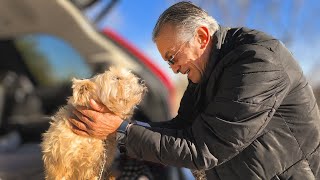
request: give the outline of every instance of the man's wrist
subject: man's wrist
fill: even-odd
[[[146,127],[150,127],[151,126],[147,123],[138,121],[133,121],[130,123],[127,121],[123,121],[120,125],[116,132],[116,139],[118,143],[118,148],[121,153],[126,153],[126,140],[127,142],[128,129],[134,124],[140,126]]]
[[[129,122],[127,121],[123,121],[120,125],[117,130],[117,132],[126,134],[126,131],[129,125]]]
[[[116,139],[118,143],[118,148],[121,154],[122,153],[126,153],[126,149],[125,147],[127,136],[127,131],[130,125],[131,124],[127,121],[123,121],[120,125],[116,132],[117,132],[116,135]]]

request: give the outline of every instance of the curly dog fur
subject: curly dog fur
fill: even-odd
[[[77,106],[85,106],[89,107],[89,100],[93,99],[103,104],[115,114],[119,116],[123,119],[127,119],[131,117],[134,109],[140,102],[146,90],[146,86],[133,74],[129,71],[121,68],[116,68],[112,67],[109,70],[90,79],[73,79],[73,95],[68,98],[68,103],[63,107],[52,117],[52,121],[50,127],[47,132],[43,134],[43,141],[41,144],[45,169],[46,179],[51,180],[90,180],[95,180],[99,178],[99,174],[103,165],[107,170],[111,165],[115,155],[116,147],[115,133],[108,136],[105,141],[98,139],[87,137],[78,136],[71,131],[71,124],[69,124],[68,119],[73,116],[72,110]],[[103,155],[106,155],[105,160]]]

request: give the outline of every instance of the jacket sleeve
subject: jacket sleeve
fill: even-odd
[[[188,86],[181,100],[180,105],[178,112],[178,115],[171,120],[162,122],[151,122],[147,123],[149,124],[153,127],[163,128],[174,129],[182,129],[188,127],[190,127],[197,113],[193,111],[194,107],[194,97],[194,91],[196,87],[194,83],[189,82]]]
[[[244,149],[259,136],[288,92],[290,82],[285,72],[276,55],[271,51],[254,46],[242,47],[235,50],[222,59],[223,63],[223,70],[217,83],[219,87],[216,93],[207,106],[196,118],[193,122],[191,127],[182,129],[149,128],[133,125],[128,129],[126,143],[127,154],[133,157],[155,162],[193,169],[208,169],[225,162],[231,159]]]

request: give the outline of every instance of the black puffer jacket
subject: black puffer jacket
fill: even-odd
[[[299,66],[290,53],[281,42],[261,32],[244,28],[237,28],[231,29],[222,27],[214,34],[215,45],[212,50],[211,57],[202,80],[199,84],[189,83],[188,87],[181,102],[179,112],[176,118],[166,123],[154,124],[151,129],[136,125],[131,126],[127,132],[126,145],[127,155],[155,162],[194,169],[206,169],[207,178],[211,180],[218,179],[226,180],[277,179],[295,179],[299,180],[320,179],[320,119],[319,110],[314,95]]]

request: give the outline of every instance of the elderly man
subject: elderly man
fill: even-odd
[[[202,9],[188,2],[180,2],[168,8],[159,18],[153,33],[153,39],[161,55],[175,73],[185,74],[190,81],[181,102],[178,114],[175,118],[168,122],[151,124],[147,127],[136,124],[129,124],[111,113],[107,109],[93,101],[91,102],[92,110],[80,108],[75,113],[79,119],[70,119],[71,123],[75,126],[73,130],[76,134],[97,137],[103,139],[111,133],[117,131],[118,135],[119,147],[125,151],[128,156],[149,161],[194,169],[205,170],[207,178],[211,180],[216,179],[246,180],[253,179],[320,179],[320,116],[318,107],[311,88],[304,76],[301,69],[290,53],[280,41],[260,31],[244,28],[227,28],[219,26],[216,21]]]

